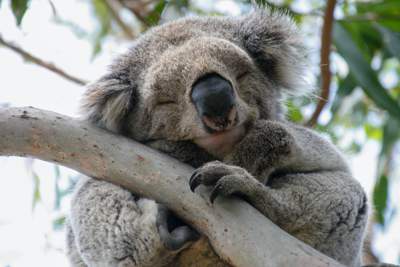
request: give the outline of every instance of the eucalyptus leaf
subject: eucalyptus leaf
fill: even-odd
[[[396,57],[400,60],[400,33],[396,33],[378,24],[375,25],[375,26],[381,34],[382,36],[383,42],[385,46],[392,56]]]
[[[375,185],[373,193],[373,202],[375,209],[375,214],[377,222],[383,226],[385,225],[385,219],[384,214],[387,207],[388,193],[388,180],[387,176],[383,175],[381,175]]]
[[[287,110],[287,116],[290,121],[300,123],[298,122],[302,122],[304,118],[301,111],[298,106],[295,105],[292,101],[288,101],[286,104]]]
[[[64,215],[59,217],[54,220],[53,221],[53,229],[55,230],[59,230],[63,229],[64,226],[66,221],[66,215],[65,217]]]
[[[41,200],[40,185],[40,179],[38,175],[34,172],[33,173],[33,186],[34,186],[32,202],[32,210],[34,210],[36,206],[40,201]]]
[[[389,117],[386,122],[383,128],[383,135],[382,146],[380,154],[380,156],[385,156],[391,153],[392,148],[399,138],[400,136],[400,122],[396,120],[393,118]]]
[[[386,0],[382,1],[361,1],[355,2],[356,4],[357,11],[362,14],[362,13],[367,14],[376,14],[385,16],[386,15],[400,15],[400,1],[398,0]]]
[[[160,0],[146,18],[147,21],[149,25],[157,25],[161,17],[161,15],[163,11],[167,4],[167,1],[165,0]]]
[[[101,52],[102,47],[102,43],[105,37],[110,33],[111,29],[111,17],[108,10],[107,6],[104,4],[104,0],[92,0],[94,14],[97,18],[99,23],[98,28],[95,34],[94,33],[93,44],[92,59],[99,53]]]
[[[336,92],[336,94],[331,106],[331,110],[333,115],[337,114],[336,113],[339,109],[342,103],[343,99],[352,93],[357,84],[349,72],[349,74],[343,79],[338,78],[338,89]]]
[[[265,0],[255,0],[256,3],[261,6],[265,6],[267,3],[267,1]]]
[[[365,123],[364,126],[364,130],[368,138],[374,140],[379,141],[381,140],[383,135],[382,130],[380,127],[377,127],[372,125],[368,123]]]
[[[386,222],[384,214],[387,208],[389,180],[390,169],[389,168],[392,155],[393,148],[398,139],[400,135],[400,122],[389,117],[386,122],[383,128],[383,135],[380,156],[379,154],[378,169],[378,181],[376,182],[373,194],[373,202],[376,209],[376,218],[379,223],[384,226]]]
[[[30,0],[11,0],[11,8],[13,13],[16,20],[17,25],[20,26],[23,18],[28,8],[28,7]]]
[[[189,5],[189,0],[174,0],[169,2],[172,3],[175,5],[179,8],[187,8]]]
[[[383,43],[382,38],[380,32],[376,29],[371,21],[360,21],[352,22],[342,21],[340,24],[347,32],[351,37],[352,40],[367,62],[371,62],[374,57],[383,47]]]

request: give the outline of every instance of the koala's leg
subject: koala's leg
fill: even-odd
[[[155,267],[167,265],[185,245],[197,238],[197,233],[182,223],[165,208],[159,205],[155,201],[141,198],[136,198],[129,192],[118,186],[106,182],[84,177],[78,184],[73,198],[71,207],[68,249],[71,262],[77,266],[110,266]]]
[[[344,172],[321,172],[319,173],[308,173],[288,174],[271,178],[267,186],[247,186],[246,196],[250,203],[283,229],[289,233],[327,255],[347,266],[360,266],[362,240],[368,216],[367,200],[364,192],[360,185]]]
[[[67,220],[66,227],[66,239],[67,255],[70,262],[70,265],[74,267],[85,267],[87,266],[83,261],[78,251],[77,244],[76,246],[75,239],[70,223]]]

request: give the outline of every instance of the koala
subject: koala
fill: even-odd
[[[360,184],[353,178],[343,157],[331,143],[311,130],[285,120],[284,96],[304,90],[305,54],[302,39],[292,20],[284,14],[274,11],[256,9],[249,14],[236,17],[197,17],[180,19],[151,29],[136,40],[131,48],[115,60],[106,74],[88,87],[83,99],[83,112],[87,120],[100,127],[148,145],[196,168],[187,185],[194,191],[200,186],[211,187],[210,202],[220,197],[238,196],[249,203],[278,226],[293,236],[347,266],[360,266],[361,247],[368,214],[367,198]],[[197,232],[162,205],[107,182],[85,177],[77,185],[73,196],[67,234],[68,255],[73,266],[153,266],[229,266],[211,252],[203,253],[191,253],[193,257],[209,257],[208,264],[182,264],[182,257],[200,242],[206,242]]]

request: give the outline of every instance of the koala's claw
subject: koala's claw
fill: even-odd
[[[190,189],[193,193],[197,187],[201,184],[201,180],[199,178],[201,177],[199,177],[200,175],[198,173],[196,169],[191,176],[189,181]]]
[[[209,199],[212,204],[218,195],[227,196],[234,195],[246,195],[246,188],[252,184],[251,181],[257,181],[248,173],[243,169],[239,167],[235,166],[231,166],[218,161],[214,161],[206,164],[200,168],[194,171],[189,181],[190,188],[193,192],[199,185],[214,186]]]
[[[214,201],[219,194],[220,194],[221,188],[222,186],[219,184],[215,186],[212,191],[210,195],[210,198],[209,199],[212,205],[214,202]]]
[[[245,189],[244,180],[240,176],[232,175],[228,175],[221,178],[214,187],[210,195],[210,202],[213,204],[217,196],[221,195],[224,196],[239,195],[243,196],[245,195],[244,190]]]
[[[159,205],[157,218],[156,223],[161,240],[166,248],[170,250],[178,250],[182,249],[185,245],[189,243],[197,240],[200,238],[200,234],[196,231],[184,223],[163,205]]]
[[[210,162],[199,168],[194,171],[189,180],[189,185],[192,192],[200,185],[212,186],[213,185],[222,177],[226,175],[228,175],[232,173],[231,166],[229,166],[221,162],[217,161],[212,161],[214,162]]]

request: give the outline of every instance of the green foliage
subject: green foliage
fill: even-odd
[[[258,4],[260,6],[266,6],[268,4],[266,0],[255,0],[256,4]]]
[[[347,128],[352,129],[363,128],[367,139],[381,142],[381,151],[377,160],[377,178],[373,193],[373,202],[377,222],[383,226],[387,225],[390,221],[390,217],[384,215],[388,212],[390,180],[393,172],[392,159],[396,153],[393,149],[398,142],[400,129],[400,112],[398,87],[399,83],[390,89],[387,85],[381,83],[386,81],[378,78],[382,72],[391,69],[392,73],[399,75],[400,43],[400,1],[394,0],[384,1],[356,2],[354,6],[357,12],[352,14],[335,23],[333,35],[334,43],[338,53],[346,62],[349,68],[349,74],[344,78],[338,77],[338,88],[331,109],[335,125],[343,125]],[[336,116],[341,110],[343,101],[351,97],[355,87],[361,88],[368,98],[362,97],[353,103],[351,113],[340,119]],[[387,68],[385,61],[396,59],[397,63]],[[381,63],[373,65],[374,60]],[[379,109],[374,108],[372,104],[376,105]],[[386,111],[386,114],[381,111]]]
[[[61,200],[63,196],[63,192],[61,189],[60,184],[61,176],[60,171],[60,167],[57,165],[54,166],[55,182],[55,188],[54,188],[56,196],[55,199],[55,203],[54,207],[56,211],[57,210],[60,209],[61,201]]]
[[[380,176],[375,186],[373,193],[373,201],[376,211],[375,215],[376,214],[375,218],[379,224],[384,225],[384,214],[386,209],[388,196],[388,180],[387,176],[383,175],[381,176]]]
[[[167,1],[165,0],[160,0],[155,6],[155,7],[149,14],[146,18],[147,24],[151,26],[156,25],[157,25],[161,17],[161,15],[163,11],[167,4]]]
[[[398,140],[400,136],[400,123],[396,120],[390,117],[389,117],[386,122],[383,128],[383,135],[381,152],[381,156],[387,156],[391,153],[393,148],[395,144]]]
[[[30,0],[11,0],[11,8],[16,20],[17,25],[20,26],[20,25],[25,14],[28,8]]]
[[[333,114],[336,114],[337,112],[340,108],[343,100],[350,95],[353,91],[357,84],[353,77],[352,76],[350,72],[345,78],[339,79],[338,80],[338,89],[336,93],[335,97],[332,103],[331,110]]]
[[[41,200],[40,185],[40,179],[38,175],[34,172],[33,171],[32,175],[34,187],[33,192],[32,206],[32,210],[34,210],[36,206],[40,201]]]
[[[349,66],[350,72],[357,82],[368,96],[374,101],[377,106],[387,111],[397,119],[400,120],[400,107],[397,103],[388,93],[379,82],[377,75],[370,66],[370,65],[364,57],[353,40],[351,35],[341,23],[335,23],[333,33],[334,42],[340,55],[344,58]]]
[[[385,217],[385,212],[387,211],[388,193],[390,183],[389,180],[390,170],[390,166],[392,159],[393,148],[395,144],[398,140],[400,136],[400,122],[390,117],[389,117],[386,122],[383,128],[382,145],[378,163],[378,179],[375,185],[373,195],[373,203],[376,210],[376,218],[378,223],[384,226],[386,222]]]
[[[301,123],[304,119],[303,115],[299,107],[295,105],[292,101],[288,101],[286,104],[287,108],[287,116],[290,121]]]
[[[356,2],[356,7],[358,12],[362,14],[371,14],[375,19],[382,18],[391,18],[395,19],[395,16],[399,16],[400,14],[400,2],[397,0],[381,0],[377,1],[362,1]]]
[[[377,29],[381,34],[382,39],[386,49],[392,55],[390,56],[396,57],[400,60],[400,33],[396,33],[378,24],[374,24]]]
[[[95,33],[93,37],[93,47],[92,58],[94,58],[97,54],[101,52],[103,40],[110,32],[111,28],[111,24],[112,20],[108,9],[105,3],[103,2],[106,0],[92,0],[92,2],[93,12],[97,19],[98,24],[98,28]]]
[[[364,129],[366,134],[368,138],[373,140],[380,141],[382,138],[383,132],[382,134],[382,129],[379,127],[377,127],[369,123],[365,123],[364,125]]]
[[[62,230],[65,225],[66,220],[66,216],[65,215],[61,215],[63,216],[60,216],[53,220],[53,229],[56,230]]]
[[[55,180],[54,185],[55,197],[54,210],[60,210],[62,200],[68,195],[71,193],[76,182],[79,178],[77,177],[68,177],[68,184],[66,187],[62,187],[61,184],[63,182],[63,178],[61,176],[60,167],[56,165],[54,167],[54,174]]]

